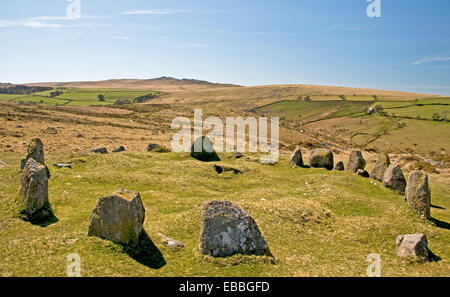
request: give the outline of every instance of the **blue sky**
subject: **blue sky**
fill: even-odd
[[[371,3],[364,0],[243,0],[239,1],[167,0],[156,1],[132,0],[81,0],[81,18],[67,17],[66,9],[71,3],[66,0],[1,0],[0,5],[0,82],[23,83],[30,82],[96,80],[115,78],[151,78],[163,76],[203,79],[210,81],[246,85],[281,84],[308,84],[335,85],[399,90],[438,94],[450,94],[450,0],[381,0],[381,18],[368,18],[366,8]]]

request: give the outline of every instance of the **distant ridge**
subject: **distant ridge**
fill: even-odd
[[[132,89],[157,89],[163,91],[173,91],[191,89],[193,90],[198,89],[223,88],[232,87],[241,87],[239,85],[215,83],[203,80],[191,79],[186,78],[180,79],[164,76],[159,78],[147,79],[112,79],[100,81],[90,81],[68,82],[53,82],[33,83],[25,84],[28,86],[55,87],[91,88],[109,88]]]

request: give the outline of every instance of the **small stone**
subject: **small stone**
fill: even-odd
[[[238,159],[243,158],[243,154],[240,152],[235,151],[234,154],[235,158]]]
[[[215,257],[224,257],[236,254],[255,255],[270,255],[269,248],[256,223],[251,216],[229,201],[211,201],[203,205],[202,214],[202,225],[200,239],[200,252],[205,255],[209,255]]]
[[[124,146],[120,146],[112,150],[113,153],[123,152],[127,150],[125,148]]]
[[[396,240],[396,245],[397,255],[400,257],[414,257],[421,262],[429,261],[430,254],[427,245],[427,239],[425,235],[420,233],[416,233],[418,234],[399,235]]]
[[[406,181],[400,166],[397,164],[391,164],[386,171],[383,178],[383,184],[384,186],[393,190],[402,195],[405,195]]]
[[[333,154],[330,150],[323,148],[317,148],[319,149],[314,149],[310,154],[310,164],[312,167],[319,168],[325,168],[329,170],[332,170],[334,166],[334,158]]]
[[[412,171],[409,177],[408,184],[406,188],[406,199],[409,207],[419,214],[422,219],[429,219],[430,217],[431,197],[431,193],[428,181],[428,176],[420,171]]]
[[[106,148],[102,147],[97,147],[99,148],[95,148],[91,150],[92,153],[103,154],[107,154],[108,152]]]
[[[167,247],[176,247],[183,248],[184,246],[184,244],[180,241],[170,238],[165,235],[161,233],[158,234],[162,237],[164,245]]]
[[[151,152],[152,151],[158,147],[160,146],[157,144],[149,143],[151,144],[148,144],[147,148],[147,152]]]
[[[141,234],[143,230],[143,225],[145,217],[145,210],[139,193],[135,191],[122,190],[117,191],[111,196],[100,198],[97,205],[94,209],[91,215],[88,236],[95,236],[113,241],[119,243],[127,245],[138,245]]]
[[[367,171],[360,169],[358,169],[357,174],[357,175],[361,176],[365,178],[369,178],[370,176],[370,175]]]
[[[2,168],[6,166],[7,164],[2,161],[1,159],[0,162],[0,168]]]
[[[383,181],[383,178],[385,173],[387,169],[390,165],[391,164],[390,161],[389,155],[385,154],[380,154],[377,162],[375,166],[370,175],[371,175],[371,177],[379,181]]]
[[[343,171],[345,170],[344,165],[345,164],[341,161],[337,163],[334,169],[334,170],[339,171]]]
[[[354,173],[357,173],[359,169],[364,170],[366,165],[366,163],[365,159],[364,159],[361,151],[352,151],[350,155],[349,160],[347,167],[347,170]]]
[[[196,159],[205,162],[216,161],[220,161],[220,159],[214,149],[213,145],[211,141],[207,136],[202,136],[204,137],[200,137],[195,140],[191,147],[191,156]]]
[[[68,169],[72,168],[72,165],[70,164],[58,163],[54,163],[53,166],[59,168],[70,168]]]
[[[301,149],[299,148],[297,148],[294,152],[292,156],[291,155],[290,164],[292,168],[295,168],[297,166],[302,166],[304,165],[302,155]]]

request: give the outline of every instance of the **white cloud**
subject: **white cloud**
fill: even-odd
[[[425,63],[436,62],[446,61],[450,61],[450,57],[436,57],[434,58],[426,58],[418,60],[413,63],[413,65],[417,65]]]
[[[41,16],[39,17],[34,17],[28,18],[28,20],[47,21],[69,21],[73,20],[90,19],[102,19],[105,17],[99,16],[82,16],[78,17],[64,16],[58,16],[54,17],[48,16]]]
[[[18,27],[39,28],[69,28],[88,27],[107,26],[107,24],[89,24],[85,23],[71,24],[49,23],[28,19],[24,20],[17,20],[9,21],[11,20],[4,21],[6,20],[0,20],[0,27]]]

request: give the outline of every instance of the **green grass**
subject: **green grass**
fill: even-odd
[[[132,102],[135,98],[149,94],[156,93],[151,91],[120,90],[102,89],[85,89],[69,88],[71,89],[63,90],[64,94],[53,98],[49,98],[50,91],[36,93],[29,95],[8,95],[0,94],[0,101],[34,103],[34,104],[53,105],[84,106],[99,105],[109,105],[113,104],[118,100],[128,100]],[[101,103],[98,99],[99,94],[105,95],[105,101]]]
[[[254,161],[255,157],[236,160],[230,155],[220,154],[222,164],[242,170],[243,174],[216,174],[212,163],[203,163],[192,159],[186,154],[127,153],[122,154],[96,155],[49,155],[47,163],[60,162],[72,162],[73,170],[51,168],[50,201],[58,222],[45,227],[35,226],[14,217],[17,206],[14,202],[20,187],[18,166],[21,156],[14,153],[1,153],[0,158],[9,165],[0,169],[0,274],[4,276],[65,276],[67,254],[77,253],[81,256],[83,276],[364,276],[367,268],[366,256],[371,253],[381,254],[383,276],[449,276],[450,266],[450,231],[420,219],[408,207],[402,197],[376,183],[349,173],[316,169],[290,168],[284,156],[276,166],[265,166]],[[256,221],[268,243],[274,258],[239,255],[223,259],[215,259],[198,254],[201,205],[209,200],[230,200],[246,210]],[[114,243],[94,237],[87,237],[90,214],[99,197],[106,196],[121,187],[140,191],[146,210],[145,230],[153,244],[148,243],[148,250],[136,255]],[[395,256],[395,239],[398,234],[422,232],[427,235],[430,249],[443,260],[437,262],[421,264]],[[430,178],[433,204],[440,207],[432,209],[432,217],[443,222],[450,222],[450,189],[444,184]],[[182,241],[186,247],[182,249],[172,249],[164,247],[157,232]]]

